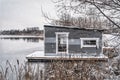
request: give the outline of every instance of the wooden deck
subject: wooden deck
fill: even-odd
[[[101,56],[44,56],[44,51],[37,51],[31,54],[26,56],[26,58],[28,61],[29,62],[45,62],[58,61],[74,61],[87,60],[95,60],[98,61],[96,60],[103,61],[107,61],[108,59],[109,58],[103,55]]]

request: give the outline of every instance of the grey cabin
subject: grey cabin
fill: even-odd
[[[90,56],[95,57],[99,57],[104,56],[103,53],[102,46],[103,48],[102,39],[102,34],[103,30],[95,29],[89,29],[76,27],[66,26],[58,26],[44,25],[45,34],[44,35],[44,47],[45,45],[44,52],[45,56],[81,56],[92,57]]]
[[[76,61],[83,60],[103,60],[107,61],[109,59],[103,53],[103,42],[102,37],[103,30],[95,29],[91,29],[83,28],[68,26],[56,26],[48,25],[44,25],[44,51],[37,51],[31,54],[26,56],[26,57],[28,60],[29,61],[39,61],[44,62],[54,60],[63,60],[67,61],[76,60]]]

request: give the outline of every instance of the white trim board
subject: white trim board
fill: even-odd
[[[99,48],[99,38],[80,38],[81,42],[81,48],[86,47],[95,47]],[[96,40],[96,45],[84,45],[83,42],[85,40]]]
[[[56,36],[56,54],[61,53],[67,53],[68,55],[68,38],[69,32],[55,32]],[[58,52],[58,34],[66,34],[67,36],[67,51],[65,52]]]

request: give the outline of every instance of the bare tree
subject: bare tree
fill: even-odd
[[[104,17],[108,20],[113,24],[119,28],[120,28],[120,23],[119,25],[120,17],[120,0],[70,0],[69,3],[71,5],[66,6],[67,8],[68,10],[68,8],[72,10],[76,13],[81,13],[81,9],[79,8],[88,8],[86,9],[91,8],[97,9],[96,10],[96,12],[99,12],[95,14],[99,14]]]
[[[113,16],[114,15],[112,15],[112,19],[116,22],[113,23],[111,20],[110,18],[110,20],[105,18],[105,16],[103,16],[103,15],[99,10],[99,9],[95,7],[96,6],[91,3],[90,2],[90,1],[93,2],[94,0],[87,0],[89,1],[85,0],[54,0],[52,1],[56,4],[57,12],[58,20],[53,19],[51,20],[51,19],[47,17],[47,18],[52,21],[52,24],[62,25],[66,25],[70,26],[70,25],[74,26],[85,27],[100,28],[108,28],[106,29],[113,27],[115,27],[115,24],[118,25],[117,22],[119,20],[114,19]],[[109,17],[112,13],[113,14],[112,10],[109,14],[106,9],[102,8],[102,7],[101,5],[102,10],[101,8],[102,12],[103,12],[108,14]],[[100,1],[98,0],[97,0],[98,2]]]

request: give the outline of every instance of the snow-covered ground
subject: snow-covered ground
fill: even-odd
[[[69,58],[107,58],[105,59],[109,58],[104,55],[94,56],[80,56],[82,55],[78,56],[79,55],[75,56],[77,55],[69,56],[46,56],[44,55],[44,51],[37,51],[33,53],[26,56],[26,58],[58,58],[62,57]]]

